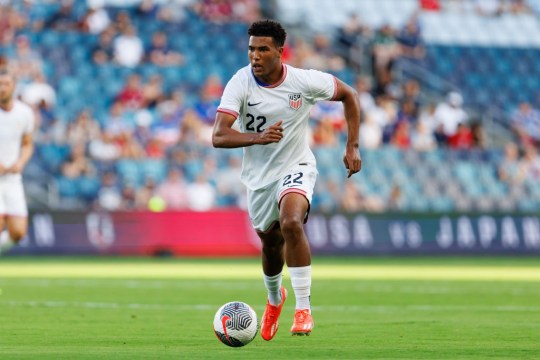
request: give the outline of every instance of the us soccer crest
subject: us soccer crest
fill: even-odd
[[[293,94],[289,94],[289,104],[292,109],[297,110],[302,106],[302,96],[300,93],[297,93]]]

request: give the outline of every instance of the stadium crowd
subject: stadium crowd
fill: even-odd
[[[87,191],[72,194],[74,206],[94,206],[112,210],[148,209],[149,202],[156,198],[163,199],[168,210],[190,209],[200,211],[223,206],[245,206],[244,189],[239,180],[241,157],[238,150],[219,155],[211,149],[210,139],[216,109],[227,79],[211,73],[193,89],[183,85],[168,86],[160,73],[143,76],[136,70],[146,64],[174,70],[185,65],[189,56],[170,45],[171,37],[159,24],[180,25],[196,17],[210,24],[225,26],[229,23],[248,23],[265,15],[266,1],[248,0],[220,0],[155,2],[146,0],[131,8],[112,8],[101,1],[64,0],[47,15],[31,1],[0,1],[0,66],[12,67],[18,79],[18,96],[34,108],[38,118],[35,139],[39,145],[63,148],[64,155],[57,167],[48,169],[51,181],[58,183],[60,195],[69,184],[84,178]],[[347,22],[333,34],[291,34],[285,49],[285,62],[295,66],[346,74],[358,92],[362,108],[361,145],[364,149],[394,148],[400,151],[429,152],[435,149],[476,150],[491,146],[478,120],[473,119],[463,107],[462,94],[452,91],[439,101],[426,101],[419,83],[413,79],[398,83],[392,76],[392,65],[401,58],[419,58],[426,56],[421,27],[414,16],[398,30],[386,25],[378,29],[369,28],[353,14]],[[82,60],[98,67],[113,64],[128,70],[121,88],[106,101],[107,112],[98,112],[90,107],[82,109],[73,118],[62,118],[57,90],[46,77],[56,76],[60,69],[50,69],[50,51],[42,51],[45,45],[33,43],[31,34],[43,31],[90,34],[97,39],[88,56]],[[517,142],[506,146],[504,160],[496,172],[502,182],[511,183],[540,179],[540,159],[537,152],[540,141],[540,110],[524,102],[517,107],[511,118]],[[325,211],[399,210],[403,208],[400,186],[394,186],[385,194],[364,192],[359,184],[349,181],[342,186],[335,179],[322,176],[318,184],[319,198],[314,199],[315,209]],[[312,144],[315,149],[334,148],[343,146],[345,122],[339,103],[323,102],[315,106],[312,116]],[[503,12],[535,11],[534,1],[474,1],[474,10],[491,17]],[[140,18],[156,23],[152,36],[140,36]],[[426,11],[442,11],[438,0],[421,0],[418,6]],[[125,175],[142,163],[149,164],[142,178]],[[452,12],[467,2],[450,1]],[[77,90],[85,97],[85,86]],[[212,45],[208,43],[206,51],[212,51]],[[71,202],[61,201],[62,207]]]

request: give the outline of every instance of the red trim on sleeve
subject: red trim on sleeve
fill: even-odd
[[[225,113],[234,116],[236,119],[239,116],[239,115],[240,114],[235,111],[227,109],[222,108],[218,108],[217,111],[218,112]]]
[[[334,93],[331,99],[331,101],[335,101],[337,96],[338,84],[337,79],[334,75],[333,77],[334,85]]]

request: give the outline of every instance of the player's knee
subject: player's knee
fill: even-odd
[[[285,236],[290,235],[288,236],[293,236],[300,235],[303,231],[303,220],[298,217],[294,216],[287,216],[280,219],[280,224],[281,230]]]

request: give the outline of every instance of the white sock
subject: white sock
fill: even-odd
[[[289,267],[288,269],[290,274],[292,286],[295,294],[296,300],[296,309],[299,310],[299,309],[303,310],[307,309],[311,312],[310,298],[311,278],[311,266],[307,266],[303,267]]]
[[[2,254],[6,252],[16,245],[15,241],[11,239],[7,230],[5,230],[0,233],[0,254]]]
[[[268,276],[265,274],[263,274],[264,280],[265,285],[268,291],[268,300],[271,305],[278,306],[281,302],[281,293],[280,289],[282,284],[282,273],[280,272],[279,274],[272,276]]]

